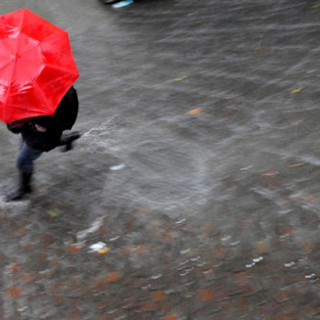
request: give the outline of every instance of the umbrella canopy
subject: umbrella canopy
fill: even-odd
[[[50,23],[27,9],[17,11],[0,16],[0,120],[6,123],[25,118],[38,116],[53,115],[59,103],[68,90],[78,77],[79,75],[72,53],[69,40],[68,33],[64,30]]]

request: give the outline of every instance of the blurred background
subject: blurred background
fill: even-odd
[[[57,149],[45,154],[35,163],[35,192],[28,200],[12,203],[0,202],[0,281],[1,291],[0,318],[4,320],[70,320],[127,320],[290,319],[320,319],[319,288],[319,210],[320,198],[319,97],[319,54],[320,0],[227,0],[140,0],[119,8],[94,0],[42,0],[1,0],[0,15],[25,7],[68,32],[80,76],[75,85],[80,99],[80,110],[75,128],[83,133],[72,152],[62,153]],[[0,191],[2,195],[18,181],[15,160],[19,146],[19,137],[10,133],[2,123],[0,131],[1,173]]]

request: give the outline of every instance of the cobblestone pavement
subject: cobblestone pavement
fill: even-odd
[[[84,134],[72,152],[62,153],[56,149],[37,160],[34,184],[36,191],[28,200],[10,204],[0,201],[0,287],[0,320],[158,320],[258,319],[283,320],[320,319],[319,262],[320,258],[319,213],[320,196],[319,99],[319,54],[320,2],[315,0],[227,0],[140,0],[127,7],[116,9],[94,0],[42,0],[1,0],[1,14],[26,7],[69,32],[72,47],[81,76],[76,83],[82,107],[75,128]],[[17,176],[14,161],[19,142],[3,125],[0,131],[1,167],[0,191],[4,194],[14,183]]]

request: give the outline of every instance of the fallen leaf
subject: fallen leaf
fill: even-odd
[[[48,210],[48,214],[52,217],[57,217],[61,215],[62,213],[62,211],[58,209],[50,209],[52,210]]]
[[[298,163],[292,164],[289,166],[293,168],[300,167],[306,165],[306,163],[305,162],[302,162]]]
[[[208,289],[202,289],[198,290],[198,293],[201,301],[209,301],[213,299],[214,299],[214,295],[212,291]]]
[[[200,107],[199,108],[195,108],[191,110],[190,109],[187,113],[190,115],[199,115],[203,113],[204,111],[204,109]]]
[[[22,273],[21,279],[25,282],[30,282],[34,280],[34,276],[30,273],[24,273],[23,275]]]
[[[248,51],[247,50],[246,55],[254,57],[257,57],[264,56],[264,54],[265,54],[263,50],[259,49],[255,50]]]
[[[135,249],[136,253],[141,254],[145,254],[148,250],[146,246],[144,245],[138,245]]]
[[[102,316],[101,314],[97,320],[114,320],[114,317],[113,316],[109,314],[110,315],[106,314],[103,314]],[[101,308],[104,309],[108,309],[106,308]]]
[[[235,275],[236,279],[238,280],[239,284],[244,286],[245,285],[249,283],[249,277],[247,273],[245,272],[240,272],[236,274]]]
[[[267,253],[270,251],[270,247],[268,241],[266,240],[262,240],[258,242],[257,242],[255,246],[256,251],[260,254]]]
[[[7,294],[13,298],[19,298],[21,294],[21,290],[19,288],[15,287],[10,287],[12,288],[8,288],[6,292],[7,292]]]
[[[107,281],[110,282],[115,282],[119,280],[120,276],[120,274],[116,271],[112,272],[110,272],[107,276]]]
[[[279,173],[280,172],[276,172],[275,170],[270,170],[270,171],[262,173],[261,176],[273,176]]]
[[[174,238],[172,234],[168,233],[165,233],[163,236],[164,240],[167,242],[172,242]]]
[[[23,226],[24,227],[20,227],[18,230],[18,231],[20,234],[24,234],[28,232],[28,228]]]
[[[53,236],[49,234],[43,234],[42,236],[43,242],[48,243],[52,242],[53,238]]]
[[[156,290],[158,291],[154,291],[152,292],[153,300],[156,302],[160,302],[166,299],[166,296],[163,290]]]
[[[237,302],[241,309],[241,311],[245,313],[250,312],[250,309],[248,305],[247,298],[242,296],[238,296],[236,299]]]
[[[77,309],[73,309],[75,310],[70,310],[69,313],[69,320],[80,320],[81,316],[81,314],[79,310]]]
[[[108,247],[106,248],[99,251],[98,250],[98,254],[103,254],[107,253],[112,249]]]
[[[314,195],[310,194],[309,196],[308,194],[306,201],[310,203],[314,202],[316,199],[316,197]]]
[[[274,319],[289,320],[293,320],[294,318],[287,314],[283,312],[279,312],[275,314]]]
[[[121,254],[125,255],[129,255],[132,254],[132,250],[131,247],[127,246],[123,246],[125,247],[122,247],[120,251],[121,253]]]
[[[142,302],[141,306],[144,311],[152,311],[156,310],[156,307],[152,301],[146,301]]]
[[[276,299],[280,302],[281,302],[285,301],[289,299],[289,296],[288,291],[284,290],[279,291],[276,295]]]
[[[13,274],[16,273],[18,273],[20,269],[20,266],[17,264],[13,265],[10,267],[10,268],[9,272]]]
[[[94,284],[95,288],[99,288],[97,289],[102,290],[106,289],[107,285],[106,279],[104,278],[99,278],[95,280]]]
[[[237,114],[237,110],[229,109],[227,110],[225,110],[220,113],[219,112],[219,116],[223,117],[224,118],[229,118],[233,119],[236,115]]]
[[[141,214],[146,216],[150,214],[150,210],[149,210],[145,208],[141,208],[140,211]]]
[[[208,236],[210,236],[214,234],[215,230],[215,229],[214,225],[208,222],[207,221],[204,225],[203,229],[205,234]]]
[[[73,253],[78,253],[81,248],[80,246],[74,245],[70,245],[69,247],[68,245],[68,250],[69,252],[75,254]]]
[[[174,79],[174,81],[179,82],[184,80],[188,78],[188,76],[181,76],[183,77],[178,77]]]
[[[177,317],[175,315],[171,314],[172,315],[168,315],[163,318],[163,320],[177,320]]]
[[[304,240],[304,242],[302,250],[305,252],[311,252],[314,248],[314,241],[310,239],[306,239],[308,240]]]
[[[226,248],[222,247],[217,247],[214,249],[214,253],[215,257],[220,258],[218,259],[223,259],[227,256],[228,252],[227,252]]]
[[[292,236],[294,232],[294,228],[290,225],[285,225],[287,226],[283,226],[281,231],[282,235],[288,235]]]
[[[65,300],[63,296],[61,295],[54,295],[50,297],[53,301],[55,304],[60,304],[60,305],[64,304]]]
[[[32,243],[29,243],[25,245],[25,249],[28,250],[33,250],[34,246]]]
[[[265,182],[264,180],[263,186],[268,187],[275,187],[279,184],[279,180],[275,178],[270,177],[266,177]]]
[[[196,248],[191,247],[185,250],[182,250],[181,252],[182,254],[193,255],[197,255],[198,253],[198,249]]]
[[[298,88],[296,89],[295,89],[290,92],[295,93],[301,92],[304,88]]]

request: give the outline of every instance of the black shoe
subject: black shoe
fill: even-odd
[[[31,182],[32,173],[21,173],[20,182],[18,186],[7,194],[5,200],[7,202],[13,201],[20,200],[27,194],[32,193]]]
[[[68,134],[63,134],[60,140],[59,146],[65,146],[65,149],[63,149],[64,152],[69,151],[73,149],[73,142],[81,137],[81,135],[79,132],[75,131]]]

